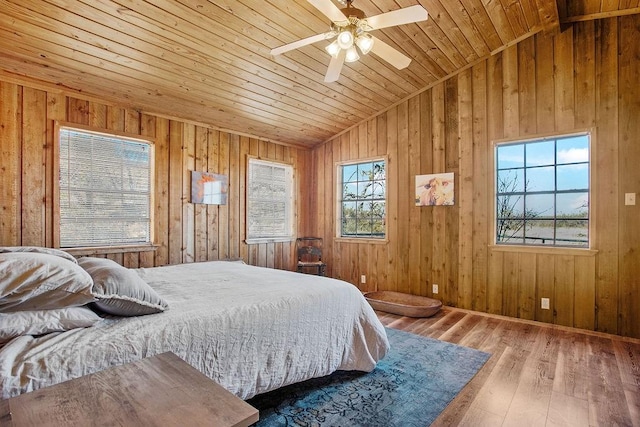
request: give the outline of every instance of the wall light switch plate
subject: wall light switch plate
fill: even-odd
[[[636,193],[625,193],[625,205],[629,206],[631,205],[635,205],[636,203]]]
[[[550,309],[550,302],[549,298],[541,298],[541,309]]]
[[[364,284],[366,283],[366,277],[365,275],[361,275],[361,283]]]
[[[439,288],[438,284],[433,284],[432,287],[432,293],[434,294],[438,294],[439,290]]]

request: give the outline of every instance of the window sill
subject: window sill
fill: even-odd
[[[334,240],[336,243],[340,243],[371,244],[388,244],[388,238],[366,238],[368,237],[357,238],[335,237]]]
[[[74,256],[84,256],[101,255],[117,253],[144,252],[155,251],[159,245],[147,244],[142,244],[138,245],[108,246],[90,247],[68,248],[62,248],[60,249]]]
[[[592,249],[561,247],[539,247],[531,246],[509,245],[489,245],[489,250],[499,252],[533,253],[540,254],[562,255],[585,256],[595,256],[598,252],[598,250]]]
[[[290,237],[282,237],[278,238],[257,238],[245,239],[245,243],[248,244],[274,243],[291,242],[295,240],[294,238]]]

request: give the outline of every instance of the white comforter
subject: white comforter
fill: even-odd
[[[240,262],[206,262],[136,270],[169,303],[170,309],[162,313],[130,318],[107,318],[92,327],[38,337],[22,336],[13,340],[0,349],[0,367],[2,399],[170,350],[239,397],[245,399],[283,386],[340,370],[370,371],[386,353],[389,346],[384,329],[371,308],[355,286],[338,280],[246,265]]]

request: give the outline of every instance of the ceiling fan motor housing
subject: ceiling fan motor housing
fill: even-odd
[[[365,13],[361,10],[357,8],[353,7],[349,4],[348,4],[346,8],[340,9],[343,14],[351,21],[351,18],[355,18],[359,20],[363,19],[366,17]]]
[[[347,20],[340,22],[333,22],[331,25],[331,30],[337,33],[344,31],[350,31],[353,35],[355,37],[365,31],[366,31],[366,21],[363,21],[366,17],[365,13],[361,10],[353,7],[349,3],[346,8],[341,9],[341,11],[347,18]]]

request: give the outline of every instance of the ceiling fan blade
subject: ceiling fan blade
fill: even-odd
[[[340,22],[345,21],[348,19],[335,4],[330,0],[307,0],[328,18],[333,22]]]
[[[278,55],[288,51],[296,49],[319,41],[327,39],[336,34],[332,32],[325,33],[319,34],[309,37],[275,48],[271,50],[271,55]]]
[[[428,12],[421,5],[415,5],[409,7],[400,9],[393,11],[366,18],[367,23],[372,30],[422,21],[427,20],[428,18]]]
[[[332,57],[326,73],[324,81],[327,82],[333,82],[337,81],[340,75],[341,71],[345,58],[346,54],[346,50],[341,50],[337,57],[337,58]]]
[[[410,63],[411,59],[400,52],[394,48],[383,42],[379,39],[373,36],[374,42],[370,52],[372,52],[398,69],[403,69],[407,67]]]

